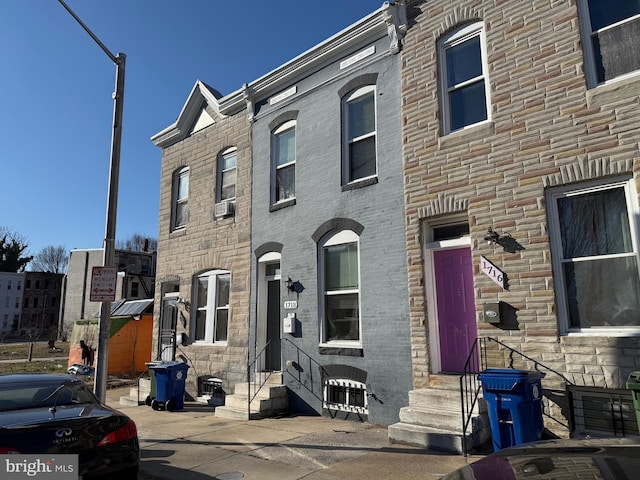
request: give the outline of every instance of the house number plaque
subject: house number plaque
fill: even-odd
[[[480,263],[480,267],[482,272],[494,281],[499,286],[504,289],[505,287],[505,276],[503,272],[483,256],[481,256]]]
[[[297,301],[285,301],[284,304],[284,308],[287,309],[296,309],[298,306]]]

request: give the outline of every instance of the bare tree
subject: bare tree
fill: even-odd
[[[30,270],[33,271],[53,273],[65,273],[68,264],[69,256],[65,247],[63,246],[46,246],[38,253],[35,256],[31,262],[30,266]]]
[[[27,264],[34,258],[30,256],[23,256],[28,247],[28,243],[24,237],[18,233],[11,230],[9,228],[0,226],[0,271],[7,272],[20,272],[24,271]]]
[[[136,252],[145,251],[157,251],[157,240],[141,234],[135,233],[129,238],[125,240],[118,240],[116,243],[116,249]]]

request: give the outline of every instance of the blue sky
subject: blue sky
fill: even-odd
[[[206,0],[64,0],[115,56],[122,51],[127,57],[116,239],[126,239],[137,233],[157,238],[161,150],[150,142],[150,137],[174,122],[197,79],[202,80],[225,95],[258,78],[381,7],[383,0],[282,0],[275,2],[263,0],[228,1]],[[0,225],[21,234],[29,245],[29,253],[35,254],[48,245],[63,246],[67,249],[102,247],[105,234],[106,208],[113,114],[112,94],[115,88],[115,65],[57,0],[2,0],[0,19],[0,98],[0,165],[2,169],[0,195]]]

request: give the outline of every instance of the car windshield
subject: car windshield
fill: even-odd
[[[97,399],[84,384],[78,382],[62,381],[64,382],[43,382],[23,383],[5,384],[0,392],[0,412],[13,410],[46,407],[54,407],[91,403],[98,403]]]

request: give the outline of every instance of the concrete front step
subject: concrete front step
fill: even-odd
[[[285,390],[285,395],[271,396],[271,398],[260,398],[260,396],[253,399],[251,403],[253,408],[260,410],[270,410],[275,409],[279,410],[288,407],[288,397]],[[243,409],[241,408],[247,409],[248,397],[245,395],[234,394],[232,395],[226,396],[224,405],[228,406]]]
[[[401,408],[399,415],[400,422],[460,432],[462,431],[462,416],[461,411],[455,412],[439,412],[432,408],[425,408],[421,406],[410,405],[410,406]],[[486,423],[488,424],[487,416],[484,415]]]
[[[234,394],[226,396],[224,405],[215,407],[215,417],[244,420],[262,418],[284,414],[288,409],[288,391],[286,386],[282,384],[282,372],[277,372],[256,373],[258,378],[250,383],[245,382],[237,383],[234,387]],[[249,391],[253,398],[251,402],[251,412],[248,411]]]
[[[145,404],[146,399],[150,392],[151,391],[150,380],[145,378],[140,378],[138,382],[138,386],[134,386],[130,387],[129,391],[129,395],[120,397],[119,404],[125,406],[134,406],[141,405]]]
[[[428,449],[459,454],[463,453],[462,434],[447,430],[399,422],[388,427],[388,436],[390,443],[394,443],[419,446]],[[467,435],[468,443],[472,440],[471,435]]]
[[[426,408],[432,408],[436,413],[447,412],[456,414],[460,414],[461,410],[461,396],[459,390],[448,390],[442,389],[420,389],[409,391],[409,405],[419,405]],[[474,408],[474,412],[479,413],[483,413],[487,411],[486,401],[480,396]]]
[[[249,385],[246,383],[236,383],[234,391],[234,395],[242,395],[246,397],[249,395],[250,390],[253,397],[263,399],[275,398],[287,395],[287,388],[285,385],[265,384],[261,389],[256,392],[258,385]]]

